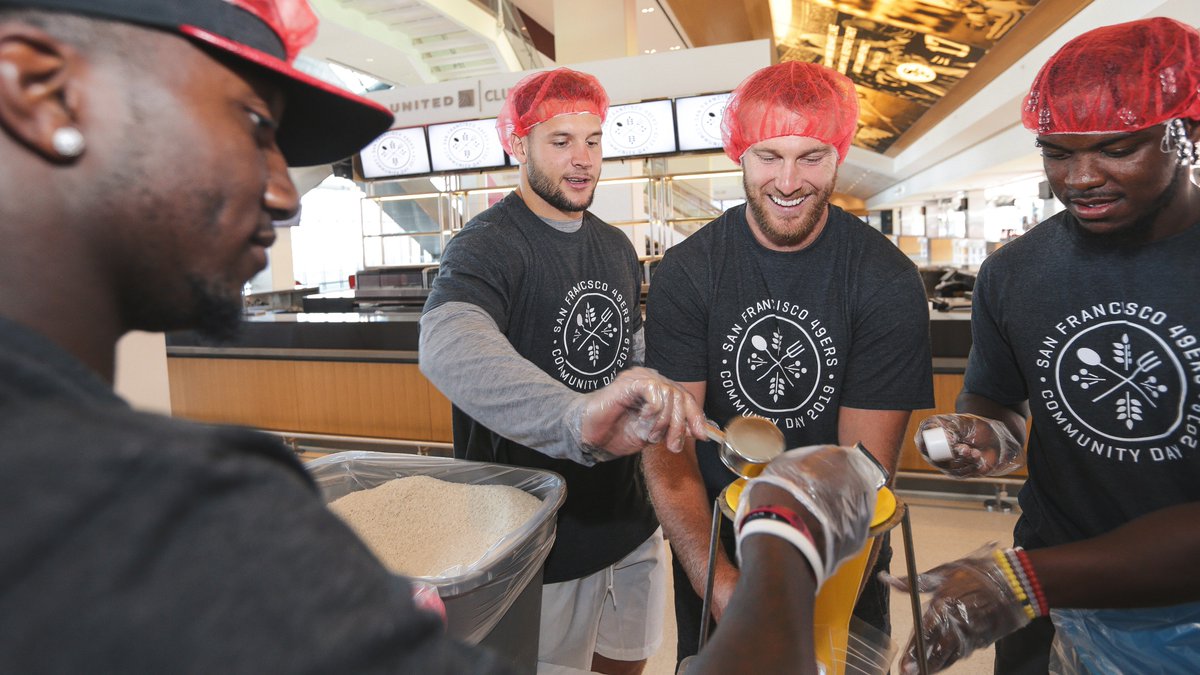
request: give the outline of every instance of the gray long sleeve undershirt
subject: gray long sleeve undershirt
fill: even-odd
[[[448,302],[425,313],[420,320],[419,362],[422,373],[459,408],[483,425],[504,437],[554,458],[568,459],[587,466],[597,460],[581,447],[576,426],[584,395],[570,389],[521,356],[512,346],[488,313],[478,306],[465,302]],[[643,363],[645,348],[643,330],[639,329],[633,337],[633,360],[635,365]]]

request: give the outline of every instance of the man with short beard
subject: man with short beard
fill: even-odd
[[[746,200],[666,252],[651,283],[647,309],[647,363],[689,390],[711,418],[723,423],[739,415],[765,417],[779,426],[790,448],[815,443],[864,444],[889,472],[895,471],[902,436],[912,409],[932,407],[932,380],[926,296],[915,266],[885,236],[828,202],[856,127],[858,111],[855,87],[847,77],[821,65],[789,62],[758,70],[734,90],[722,124],[726,155],[742,166]],[[714,498],[736,477],[719,460],[714,443],[703,441],[675,456],[653,451],[644,455],[647,482],[674,555],[676,616],[679,627],[679,659],[696,652],[707,573],[711,511]],[[739,577],[727,538],[717,556],[712,617],[719,621]],[[889,631],[887,589],[871,576],[855,614],[884,633]],[[892,552],[885,541],[876,570],[886,569]]]
[[[601,170],[601,127],[608,108],[608,96],[594,77],[564,68],[532,74],[510,89],[497,123],[502,146],[520,165],[519,188],[474,218],[448,244],[421,321],[420,368],[453,403],[455,457],[553,470],[566,478],[567,499],[559,514],[556,538],[545,568],[538,661],[572,669],[638,673],[660,643],[667,580],[663,539],[642,479],[637,451],[661,443],[678,452],[686,435],[704,435],[702,412],[693,399],[673,382],[667,400],[654,406],[675,412],[659,416],[671,424],[641,424],[639,414],[638,382],[662,378],[641,367],[644,348],[640,303],[641,271],[634,249],[625,235],[588,212]],[[619,428],[630,430],[608,443],[590,439],[580,416],[584,403],[637,408]]]
[[[949,563],[924,576],[922,590],[935,592],[923,621],[931,664],[941,669],[996,640],[996,673],[1046,673],[1057,626],[1070,646],[1083,634],[1101,636],[1080,653],[1090,672],[1200,672],[1196,625],[1200,624],[1200,582],[1195,572],[1200,543],[1200,297],[1200,189],[1196,182],[1200,135],[1200,31],[1171,19],[1155,18],[1095,29],[1068,42],[1041,68],[1026,98],[1021,120],[1037,137],[1050,187],[1066,208],[987,258],[974,288],[971,352],[956,413],[923,420],[916,441],[927,457],[926,431],[946,455],[933,464],[954,477],[1003,475],[1025,464],[1026,418],[1033,415],[1027,455],[1028,477],[1019,495],[1022,514],[1014,529],[1015,547]],[[992,583],[1002,559],[1016,556],[1026,577],[1038,578],[1042,596],[1023,603],[1015,586]],[[916,672],[911,645],[904,672]]]

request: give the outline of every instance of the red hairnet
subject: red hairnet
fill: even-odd
[[[1037,75],[1023,105],[1022,120],[1024,126],[1040,134],[1130,132],[1160,124],[1173,118],[1200,119],[1200,34],[1196,29],[1171,19],[1152,18],[1095,29],[1072,39],[1050,58]]]
[[[589,113],[599,116],[603,123],[609,106],[608,95],[594,76],[561,67],[554,70],[534,73],[524,78],[509,90],[497,120],[497,129],[503,149],[511,155],[510,134],[525,137],[533,126],[559,115]]]
[[[855,86],[849,78],[827,67],[812,63],[790,61],[761,69],[748,77],[737,87],[725,109],[722,127],[725,153],[736,163],[740,164],[742,156],[751,145],[767,139],[793,135],[813,138],[836,147],[839,164],[843,162],[857,127],[858,101]]]

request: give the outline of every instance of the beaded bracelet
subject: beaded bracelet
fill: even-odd
[[[1031,620],[1037,617],[1029,602],[1028,597],[1016,576],[1003,550],[996,548],[993,552],[993,557],[1008,583],[1012,591],[1019,601],[1023,612]]]
[[[1014,549],[1006,549],[1004,553],[1009,564],[1024,591],[1026,596],[1035,616],[1040,616],[1041,612],[1031,585],[1025,572]]]
[[[1049,614],[1049,607],[1042,587],[1038,579],[1028,555],[1022,547],[1016,547],[1014,550],[1030,584],[1036,598],[1039,609],[1039,616],[1045,616]]]

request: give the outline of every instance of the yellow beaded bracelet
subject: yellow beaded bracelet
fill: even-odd
[[[993,552],[993,556],[1008,582],[1015,595],[1021,603],[1022,610],[1030,620],[1036,618],[1036,614],[1029,603],[1029,599],[1006,557],[1002,551],[998,549]]]

